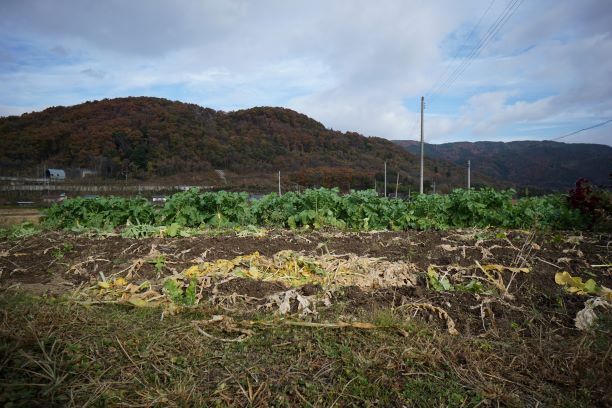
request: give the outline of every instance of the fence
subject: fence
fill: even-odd
[[[47,184],[49,185],[42,184],[40,185],[0,185],[0,191],[4,192],[19,191],[59,191],[64,192],[68,191],[73,192],[99,193],[122,192],[144,192],[167,191],[184,191],[188,189],[192,186],[186,186],[181,185],[177,186],[147,185],[87,185]],[[203,189],[213,189],[215,186],[193,186]]]

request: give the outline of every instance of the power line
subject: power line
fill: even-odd
[[[430,98],[430,102],[436,99],[445,89],[449,89],[470,65],[475,58],[479,55],[481,50],[487,46],[491,41],[501,30],[507,22],[521,5],[524,0],[511,0],[495,21],[488,29],[479,43],[474,47],[470,53],[441,84],[432,89],[431,95],[436,95]]]
[[[443,74],[439,76],[435,83],[426,94],[426,98],[428,98],[430,103],[436,99],[445,89],[449,89],[465,71],[471,63],[479,54],[482,49],[488,45],[491,40],[495,37],[520,6],[524,0],[510,0],[504,9],[486,31],[483,37],[472,49],[467,56],[451,73],[447,75],[450,68],[450,62],[447,66]],[[471,31],[466,40],[467,43],[473,36],[479,26],[494,4],[496,0],[492,0],[487,8]],[[416,129],[418,122],[415,118],[414,124],[411,129],[410,134]],[[465,47],[461,47],[455,54],[452,59],[456,58]]]
[[[603,122],[575,131],[565,135],[550,139],[547,140],[552,141],[554,141],[562,139],[579,133],[588,130],[604,126],[609,123],[612,122],[612,118]]]
[[[465,40],[465,44],[469,44],[477,30],[484,18],[488,13],[494,4],[496,0],[492,0],[489,5],[485,11],[480,17],[478,21],[472,28]],[[444,78],[445,78],[450,69],[451,69],[452,63],[448,62],[443,73],[437,78],[434,84],[436,84]],[[466,48],[466,45],[463,45],[456,51],[451,60],[455,60],[459,56],[460,52]],[[430,88],[425,97],[428,98],[431,94],[432,88]]]
[[[442,86],[459,68],[465,61],[467,59],[472,55],[475,49],[479,47],[482,43],[483,39],[480,39],[472,48],[469,52],[466,57],[464,56],[462,61],[460,65],[453,70],[450,74],[444,76],[437,81],[433,85],[428,92],[428,96],[433,95],[437,89],[442,87]],[[488,8],[483,15],[482,18],[488,13],[489,9],[493,4],[492,2]],[[491,29],[493,25],[491,25],[484,34],[486,35]],[[458,52],[452,59],[453,61],[458,56]],[[453,63],[449,62],[449,67]],[[469,37],[465,42],[469,41]],[[499,19],[499,17],[495,20]],[[466,47],[462,47],[462,49]],[[510,0],[515,1],[517,0]]]
[[[481,23],[484,18],[488,13],[492,7],[496,0],[492,0],[489,5],[485,11],[480,17],[478,21],[472,28],[470,32],[465,41],[467,44],[471,40]],[[451,68],[451,62],[447,62],[445,69],[441,75],[440,74],[434,83],[435,85],[445,77]],[[416,130],[418,123],[418,117],[413,122],[413,126],[408,134],[411,135]],[[456,59],[461,51],[466,47],[462,45],[456,52],[451,59]],[[433,87],[431,87],[426,93],[426,98],[428,98],[431,94]]]
[[[470,32],[465,41],[469,43],[484,18],[488,13],[492,7],[496,0],[492,0],[489,5],[485,11],[480,17],[478,21],[472,28]],[[437,78],[434,84],[436,84],[444,78],[445,78],[447,74],[451,68],[451,62],[448,62],[443,73]],[[462,45],[456,52],[451,59],[455,60],[454,59],[458,57],[460,52],[466,47]],[[418,123],[418,119],[415,119],[413,125],[409,134],[412,134],[416,130]],[[425,93],[427,100],[431,94],[433,87],[432,87]]]
[[[506,23],[518,8],[521,4],[523,0],[512,0],[489,28],[482,39],[463,62],[453,73],[451,77],[449,77],[447,82],[441,85],[438,89],[438,94],[445,88],[443,87],[449,88],[469,66],[472,62],[480,53],[501,30]]]

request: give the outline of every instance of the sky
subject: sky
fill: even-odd
[[[283,0],[129,0],[1,0],[0,5],[0,116],[15,115],[59,105],[72,105],[91,100],[129,96],[157,96],[226,111],[259,106],[281,106],[304,113],[332,129],[394,139],[419,139],[420,96],[425,96],[424,134],[426,142],[541,140],[554,139],[612,119],[612,0],[366,0]],[[612,144],[612,123],[559,139],[565,142]]]

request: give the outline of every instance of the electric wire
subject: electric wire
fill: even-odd
[[[489,12],[496,1],[497,0],[491,0],[488,7],[485,11],[480,17],[478,21],[472,28],[465,40],[465,44],[460,47],[451,58],[451,61],[447,62],[444,72],[440,75],[438,77],[434,83],[435,84],[439,83],[442,79],[446,77],[452,66],[452,61],[458,58],[460,53],[463,51],[472,40],[473,37],[483,20]],[[430,88],[425,95],[425,98],[428,98],[431,94],[432,87]]]
[[[562,139],[582,132],[596,128],[604,126],[609,123],[612,122],[612,118],[603,122],[584,128],[578,130],[555,138],[549,139],[546,140],[553,141],[554,141]]]
[[[492,25],[488,29],[479,43],[474,47],[470,53],[455,69],[445,80],[430,91],[430,95],[434,95],[430,98],[430,103],[434,101],[441,94],[450,88],[467,69],[473,61],[480,53],[497,35],[520,6],[524,0],[511,0]]]
[[[481,40],[477,43],[463,60],[448,76],[447,73],[450,69],[451,63],[448,64],[443,74],[439,76],[435,83],[426,94],[426,100],[430,103],[434,101],[445,89],[449,89],[463,73],[471,63],[499,32],[520,6],[524,0],[510,0],[504,9],[496,19],[489,27]],[[469,42],[485,17],[489,12],[496,0],[492,0],[487,8],[472,29],[465,42]],[[418,124],[418,117],[414,122],[409,135],[414,132]],[[454,60],[465,47],[462,47],[455,53]]]

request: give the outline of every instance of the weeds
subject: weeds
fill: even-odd
[[[74,246],[70,243],[65,243],[60,246],[61,247],[55,248],[52,252],[52,256],[57,260],[62,260],[66,254],[72,251]]]
[[[155,235],[159,235],[160,231],[158,227],[148,224],[133,224],[129,223],[122,229],[121,236],[125,238],[136,238],[136,239],[149,237]]]
[[[162,274],[163,272],[166,267],[166,263],[167,261],[166,256],[162,255],[159,255],[147,261],[147,262],[153,265],[157,273],[158,279]]]
[[[41,226],[27,222],[25,223],[17,224],[12,226],[8,228],[0,228],[0,238],[7,238],[11,240],[16,240],[30,237],[40,232],[41,230]]]
[[[163,289],[173,303],[178,306],[192,306],[196,304],[196,298],[197,280],[193,277],[189,282],[185,288],[183,288],[183,284],[178,284],[176,279],[168,279],[164,282]]]
[[[21,350],[20,355],[25,358],[29,364],[23,369],[44,381],[42,384],[32,384],[42,386],[42,396],[51,395],[64,381],[69,374],[62,372],[61,366],[63,365],[59,355],[60,353],[57,348],[58,342],[56,338],[48,349],[43,340],[36,338],[36,342],[39,348],[40,353],[40,357],[36,357]]]

